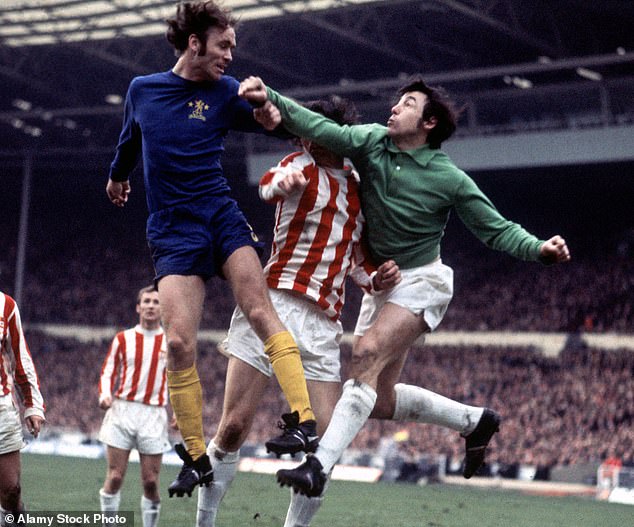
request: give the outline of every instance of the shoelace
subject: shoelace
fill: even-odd
[[[279,428],[283,430],[283,436],[289,436],[299,440],[302,444],[306,444],[306,436],[302,430],[298,427],[288,426],[282,423],[278,423]]]
[[[285,435],[294,433],[292,432],[296,430],[302,431],[297,427],[287,425],[284,421],[279,421],[278,419],[277,426],[279,429],[283,430]]]
[[[196,469],[195,470],[192,466],[185,464],[184,463],[179,473],[178,479],[190,472],[192,472],[197,476],[195,477],[199,477],[199,475]]]

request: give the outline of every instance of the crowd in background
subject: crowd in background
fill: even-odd
[[[609,172],[600,172],[601,167],[574,167],[476,175],[476,180],[503,213],[543,238],[559,233],[567,239],[573,261],[563,266],[546,267],[539,264],[522,262],[486,248],[453,215],[442,243],[442,261],[455,269],[455,295],[440,330],[472,330],[633,332],[634,318],[631,300],[634,296],[634,230],[631,212],[634,189],[620,166]],[[130,202],[122,209],[112,206],[105,195],[106,166],[97,165],[90,170],[105,172],[99,177],[89,177],[85,167],[53,177],[45,166],[39,172],[37,163],[33,179],[20,308],[26,322],[125,327],[134,311],[134,292],[152,281],[154,272],[145,238],[146,207],[141,174],[134,174]],[[0,233],[0,290],[15,294],[21,174],[3,173],[3,191],[0,195],[0,206],[6,218],[13,218]],[[264,241],[263,258],[268,254],[275,209],[259,201],[255,187],[237,183],[244,169],[239,167],[227,167],[235,195],[258,236]],[[227,329],[234,304],[229,286],[216,278],[207,285],[208,298],[201,327],[207,329]],[[354,325],[361,295],[353,285],[347,289],[347,304],[343,316],[344,328],[349,331]]]
[[[634,352],[587,350],[575,336],[581,333],[634,333],[634,230],[631,225],[632,186],[615,170],[614,177],[603,175],[599,186],[594,173],[583,175],[577,167],[569,173],[541,174],[490,175],[479,179],[502,212],[544,237],[557,233],[565,234],[573,255],[570,264],[552,267],[518,261],[486,249],[452,219],[442,248],[442,260],[455,270],[455,296],[439,330],[484,330],[566,332],[572,336],[560,358],[546,358],[530,349],[424,347],[412,351],[402,379],[467,403],[490,406],[503,413],[503,432],[495,436],[489,459],[501,463],[525,463],[540,466],[575,464],[615,456],[634,464]],[[48,172],[35,170],[20,308],[48,408],[49,427],[70,428],[94,435],[103,416],[97,405],[97,379],[109,342],[83,343],[78,340],[53,338],[28,329],[39,323],[98,326],[112,329],[112,334],[135,323],[135,294],[154,279],[144,232],[146,210],[140,178],[135,176],[131,201],[123,210],[112,206],[105,197],[105,176],[91,180],[80,166],[77,173],[52,177]],[[462,458],[464,441],[456,433],[438,427],[370,421],[352,446],[358,448],[379,449],[380,438],[403,432],[399,446],[405,453],[439,453]],[[6,217],[16,219],[0,231],[0,290],[15,296],[20,184],[20,174],[4,174],[0,205]],[[216,352],[214,343],[201,343],[199,367],[205,390],[205,419],[207,438],[212,436],[221,413],[226,359]],[[235,303],[227,283],[216,278],[209,282],[202,329],[227,330]],[[267,391],[248,441],[256,444],[273,435],[277,419],[286,409],[279,389]],[[269,242],[274,210],[258,202],[256,190],[245,185],[239,200],[266,248]],[[353,328],[362,294],[350,284],[342,319],[345,331]],[[344,346],[344,366],[349,349]]]
[[[575,332],[630,332],[634,326],[634,313],[631,300],[634,294],[634,259],[612,254],[597,261],[593,259],[575,260],[565,266],[545,267],[539,264],[518,262],[506,257],[479,260],[475,257],[461,259],[450,253],[446,260],[455,270],[455,294],[446,317],[438,330],[497,330]],[[88,244],[37,259],[25,282],[22,309],[25,320],[35,323],[57,323],[108,326],[120,326],[128,321],[134,305],[134,295],[130,293],[152,282],[153,275],[146,247],[124,254],[108,248],[97,252]],[[227,329],[235,303],[229,285],[219,278],[208,282],[207,293],[208,299],[201,326],[206,329]],[[342,319],[346,330],[353,329],[361,297],[360,291],[351,283],[347,289],[347,302]]]
[[[529,348],[423,346],[411,350],[401,381],[418,385],[466,403],[494,407],[505,418],[502,432],[493,438],[489,460],[503,465],[524,464],[546,467],[601,461],[609,457],[618,457],[626,464],[634,464],[634,355],[629,350],[599,350],[586,348],[573,338],[558,358],[548,358]],[[79,430],[94,437],[104,415],[98,407],[97,385],[101,364],[110,342],[82,343],[73,339],[59,339],[34,332],[27,335],[40,373],[41,387],[47,403],[48,426]],[[405,454],[444,454],[450,459],[462,459],[465,443],[457,433],[437,426],[370,420],[350,447],[376,452],[383,438],[405,433],[407,439],[399,444]],[[217,352],[214,342],[202,342],[198,364],[204,391],[204,419],[207,437],[212,437],[221,414],[227,359]],[[281,392],[273,381],[262,402],[247,443],[260,444],[274,434],[279,415],[286,410]],[[351,349],[343,345],[344,369]]]

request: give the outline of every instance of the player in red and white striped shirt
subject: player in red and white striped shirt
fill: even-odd
[[[29,431],[36,438],[43,424],[45,407],[39,387],[39,381],[22,328],[19,309],[14,299],[0,291],[0,525],[4,525],[4,513],[17,513],[23,510],[20,481],[20,449],[25,445],[19,411],[15,398],[19,398],[24,410],[24,420]]]
[[[365,260],[361,240],[364,221],[360,205],[357,172],[344,165],[344,160],[316,144],[302,140],[303,151],[289,155],[263,176],[260,182],[260,196],[267,202],[277,203],[272,251],[264,271],[273,304],[281,319],[293,336],[300,350],[310,396],[320,429],[325,429],[340,392],[340,357],[339,342],[343,332],[339,318],[344,301],[344,286],[347,275],[351,275],[355,282],[369,292],[389,288],[401,279],[395,262],[388,262],[376,269]],[[223,413],[217,433],[207,450],[214,469],[214,481],[210,487],[199,489],[197,523],[199,527],[213,527],[219,505],[236,472],[240,448],[250,431],[257,408],[273,372],[260,342],[240,310],[235,309],[225,348],[230,356],[226,380]],[[350,104],[338,98],[310,103],[309,107],[343,124],[353,122],[356,113]],[[278,452],[278,440],[285,447],[279,449],[286,452],[298,423],[297,414],[283,414],[287,433],[266,443],[268,450]],[[298,495],[290,509],[317,506]],[[297,451],[304,450],[298,442]]]
[[[144,527],[157,526],[160,509],[160,498],[158,489],[159,475],[163,453],[171,449],[168,437],[166,361],[166,347],[164,335],[160,322],[161,314],[158,291],[152,286],[139,290],[136,309],[139,316],[139,325],[118,333],[113,340],[102,367],[99,388],[99,404],[106,412],[99,435],[99,440],[106,444],[108,465],[106,479],[100,493],[101,512],[118,512],[120,500],[120,491],[125,475],[131,449],[136,448],[140,456],[142,487],[141,509]]]
[[[332,320],[338,320],[343,305],[344,282],[350,272],[359,286],[370,289],[370,274],[375,269],[365,261],[361,245],[361,234],[364,221],[361,210],[358,189],[358,175],[349,167],[326,167],[316,165],[313,155],[321,159],[331,154],[316,145],[306,143],[305,150],[288,156],[263,176],[260,182],[260,195],[266,202],[279,204],[276,211],[272,252],[264,271],[268,286],[272,289],[291,291],[312,301]],[[288,193],[285,188],[296,190]]]

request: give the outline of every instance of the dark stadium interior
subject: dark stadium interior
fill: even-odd
[[[385,122],[389,105],[404,76],[422,72],[430,83],[443,85],[459,102],[470,106],[460,133],[481,133],[495,126],[503,130],[516,125],[518,120],[558,128],[574,126],[577,121],[595,124],[633,123],[634,39],[630,28],[634,15],[632,2],[571,0],[522,2],[518,0],[401,0],[354,2],[333,0],[327,10],[291,7],[289,0],[258,1],[233,10],[243,20],[237,31],[238,46],[229,73],[239,79],[255,74],[290,96],[305,99],[335,93],[355,99],[364,120]],[[100,27],[99,17],[89,17],[90,7],[74,15],[65,10],[26,8],[17,0],[7,0],[0,9],[0,90],[0,128],[3,138],[0,156],[13,157],[30,150],[74,163],[80,152],[83,158],[111,151],[121,124],[121,105],[105,103],[106,95],[124,96],[131,77],[171,68],[175,58],[160,29],[163,19],[172,14],[173,0],[139,1],[167,14],[144,14],[144,23],[156,22],[158,31],[131,39],[126,32],[144,27],[138,22],[128,29],[109,23],[115,38],[91,40],[91,28]],[[41,20],[58,18],[75,29],[42,29]],[[244,156],[240,142],[230,139],[227,158]],[[136,8],[112,2],[112,11],[123,18]],[[260,6],[269,7],[272,15],[259,18],[247,12]],[[27,45],[29,36],[51,39],[51,44]],[[42,135],[34,137],[27,133],[39,128]],[[600,83],[589,79],[587,75],[600,75]],[[76,0],[69,7],[81,8],[82,0]],[[522,89],[524,79],[530,81],[531,89]],[[14,104],[16,100],[27,101],[27,107]],[[24,124],[15,129],[16,118]]]
[[[562,233],[572,252],[570,264],[551,268],[517,261],[487,249],[452,216],[443,243],[443,260],[456,270],[456,294],[440,329],[456,331],[565,332],[571,336],[559,358],[545,358],[529,348],[432,347],[413,350],[404,379],[466,402],[498,406],[506,418],[505,433],[495,437],[492,460],[504,465],[524,463],[547,467],[599,461],[613,454],[634,465],[634,351],[589,348],[573,337],[585,333],[634,334],[634,153],[625,151],[621,157],[589,163],[468,171],[502,213],[543,238]],[[95,433],[101,418],[96,392],[99,368],[109,341],[93,344],[48,336],[29,327],[48,323],[123,328],[135,323],[134,292],[152,281],[153,271],[145,239],[146,208],[141,169],[133,175],[130,203],[123,209],[114,208],[104,194],[108,170],[121,124],[122,104],[109,105],[103,100],[108,93],[124,96],[131,77],[172,67],[175,58],[162,35],[65,42],[36,45],[13,45],[9,34],[0,32],[0,207],[3,223],[0,233],[0,290],[15,295],[21,233],[26,248],[20,309],[47,402],[49,423]],[[408,74],[422,72],[432,83],[444,86],[466,108],[457,137],[526,137],[530,131],[595,130],[599,141],[609,141],[609,130],[634,130],[634,2],[563,0],[501,1],[455,0],[339,2],[324,11],[288,12],[272,17],[244,19],[238,32],[238,47],[229,73],[239,79],[256,73],[282,92],[302,100],[336,92],[355,101],[365,121],[385,122],[394,92]],[[223,163],[235,196],[259,236],[269,242],[274,210],[258,201],[256,188],[247,184],[246,157],[252,153],[289,151],[290,144],[229,134]],[[219,419],[226,361],[205,342],[200,363],[205,386],[207,434],[212,434]],[[461,456],[463,440],[436,427],[412,427],[402,455],[425,451]],[[229,287],[218,279],[210,281],[202,329],[227,329],[234,303]],[[278,391],[271,390],[249,438],[255,443],[266,437],[283,407]],[[356,440],[355,446],[376,449],[380,437],[401,428],[394,424],[371,423]],[[343,318],[345,330],[352,329],[361,296],[351,285]],[[25,163],[32,163],[27,232],[23,222]],[[0,24],[10,28],[19,2],[10,1],[0,9]],[[600,74],[599,82],[582,76],[578,68]],[[95,401],[72,413],[73,401]],[[287,2],[254,2],[285,8]],[[522,79],[531,80],[532,88],[519,88]],[[154,1],[156,5],[172,6],[173,1]]]

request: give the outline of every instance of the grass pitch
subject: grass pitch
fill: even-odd
[[[432,485],[421,487],[409,484],[370,484],[333,481],[323,505],[313,522],[313,527],[622,527],[633,524],[634,507],[595,501],[585,498],[531,496],[509,491],[489,490],[451,485]],[[22,456],[22,485],[25,502],[29,511],[99,511],[98,492],[105,476],[105,461],[26,454]],[[282,527],[290,493],[289,489],[277,487],[273,476],[238,473],[218,515],[216,527]],[[173,466],[164,466],[161,475],[161,490],[162,504],[160,525],[174,527],[195,526],[196,498],[168,498],[166,487],[179,470]],[[122,492],[121,511],[135,511],[135,527],[141,527],[140,510],[141,485],[138,464],[131,462]]]

